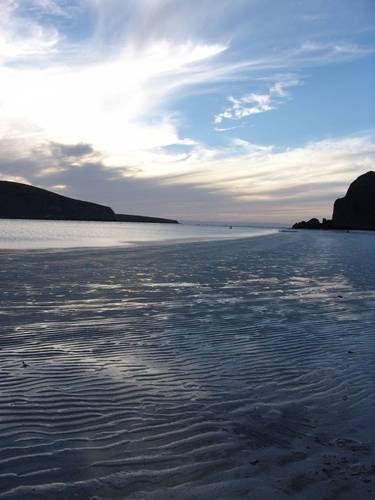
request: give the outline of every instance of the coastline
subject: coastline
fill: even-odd
[[[199,226],[187,224],[172,225],[174,224],[120,223],[115,222],[111,224],[105,223],[77,221],[20,221],[16,224],[11,220],[0,220],[0,250],[51,250],[103,248],[124,248],[137,247],[145,245],[159,245],[205,241],[215,241],[245,238],[276,233],[278,229],[268,228],[238,227],[230,230],[228,226]]]
[[[60,247],[34,248],[0,248],[0,255],[5,254],[21,253],[26,254],[47,253],[78,253],[83,252],[84,254],[101,251],[106,252],[130,251],[142,248],[148,248],[171,247],[183,245],[197,245],[207,243],[218,243],[228,241],[233,241],[250,240],[254,238],[261,238],[269,236],[275,236],[278,231],[270,232],[266,234],[257,234],[249,236],[237,236],[222,238],[209,237],[193,238],[187,238],[164,240],[142,241],[132,242],[127,244],[107,246],[96,246]]]
[[[128,248],[72,249],[54,252],[24,251],[1,253],[0,286],[4,299],[0,312],[2,324],[0,424],[0,498],[105,498],[117,496],[136,498],[248,497],[256,499],[301,497],[308,499],[325,498],[373,498],[375,432],[372,423],[375,405],[373,394],[375,298],[375,240],[368,235],[324,232],[285,233],[243,239],[142,246]]]

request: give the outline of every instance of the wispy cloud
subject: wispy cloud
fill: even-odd
[[[27,10],[36,12],[40,12],[55,16],[69,17],[70,9],[69,4],[65,2],[60,2],[57,0],[31,0],[27,1],[23,0],[23,4]],[[20,4],[20,2],[17,3]]]
[[[195,76],[201,81],[200,64],[213,58],[225,50],[225,46],[189,43],[174,46],[164,40],[137,51],[125,48],[116,58],[96,64],[83,64],[79,68],[60,65],[39,69],[2,66],[0,70],[2,89],[0,97],[3,118],[2,133],[41,135],[51,141],[66,143],[81,142],[93,144],[101,151],[122,163],[125,155],[131,155],[137,150],[146,151],[172,144],[194,144],[191,138],[179,136],[177,119],[174,115],[163,110],[163,106],[168,96],[188,81],[192,84]]]
[[[0,64],[13,63],[22,58],[39,56],[52,53],[56,50],[59,40],[58,30],[51,26],[46,26],[28,17],[23,16],[19,14],[19,2],[15,0],[3,0],[0,6]]]
[[[226,99],[232,104],[222,112],[215,115],[214,120],[215,125],[223,122],[223,120],[241,120],[252,115],[270,111],[280,106],[289,96],[288,88],[298,85],[302,82],[296,78],[288,78],[288,79],[275,82],[269,88],[267,92],[262,94],[256,93],[249,93],[237,98],[230,96]]]
[[[352,58],[356,58],[374,53],[375,49],[375,45],[371,44],[367,45],[363,45],[341,41],[326,43],[315,41],[307,41],[309,42],[304,42],[296,52],[296,56],[305,57],[306,59],[310,58],[312,61],[317,60],[317,62],[335,62],[333,61],[341,62],[345,59]]]

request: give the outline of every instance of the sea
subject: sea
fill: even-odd
[[[34,249],[52,249],[98,247],[117,247],[160,243],[233,239],[274,234],[278,229],[238,226],[199,224],[172,224],[105,222],[26,220],[1,219],[0,224],[0,249],[6,250],[13,249],[21,250]]]

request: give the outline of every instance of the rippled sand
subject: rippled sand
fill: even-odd
[[[375,493],[375,236],[343,233],[297,232],[240,240],[114,250],[95,250],[46,253],[3,252],[0,256],[1,327],[0,346],[0,499],[196,498],[307,499],[374,499]]]

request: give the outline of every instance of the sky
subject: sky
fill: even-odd
[[[28,183],[72,197],[110,205],[116,212],[172,217],[184,221],[233,222],[282,225],[313,217],[331,217],[333,200],[344,195],[350,182],[359,175],[375,168],[375,0],[0,0],[0,179]]]

